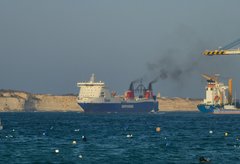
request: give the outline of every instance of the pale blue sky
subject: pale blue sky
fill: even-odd
[[[146,82],[157,76],[159,71],[163,69],[171,71],[179,70],[183,72],[179,77],[160,80],[152,86],[155,92],[160,92],[162,96],[174,97],[176,96],[200,98],[204,96],[204,89],[205,83],[199,74],[204,73],[218,73],[225,77],[233,77],[235,86],[239,90],[240,78],[239,72],[240,66],[240,56],[218,57],[203,57],[200,52],[206,49],[214,49],[240,38],[240,32],[239,11],[240,1],[236,0],[204,0],[200,1],[186,0],[151,0],[145,1],[133,0],[98,0],[94,1],[88,0],[61,1],[57,0],[43,0],[39,1],[27,0],[15,1],[3,0],[0,3],[0,88],[22,90],[35,93],[46,93],[61,94],[78,92],[76,85],[77,81],[88,80],[92,73],[96,74],[97,79],[105,81],[111,90],[115,90],[121,95],[129,86],[130,81],[144,76]]]

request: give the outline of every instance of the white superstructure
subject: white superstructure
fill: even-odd
[[[223,105],[228,103],[228,102],[226,94],[226,90],[228,89],[228,86],[226,86],[222,83],[217,81],[219,80],[215,79],[208,79],[208,84],[205,89],[206,89],[206,98],[204,100],[204,104],[209,105],[218,105],[216,104]]]
[[[108,89],[105,85],[105,83],[101,81],[97,82],[95,80],[95,76],[93,73],[89,81],[87,82],[81,82],[77,83],[77,85],[80,89],[78,97],[78,102],[82,103],[97,102],[95,103],[110,102],[115,102],[119,101],[117,98],[111,95]]]

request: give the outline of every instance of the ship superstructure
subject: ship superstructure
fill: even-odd
[[[206,87],[205,86],[206,92],[206,98],[204,100],[204,104],[211,105],[219,105],[228,104],[228,101],[225,93],[228,88],[228,86],[225,86],[224,83],[219,82],[217,76],[212,77],[205,75],[201,75],[206,78],[208,83]]]
[[[129,89],[125,92],[124,96],[117,96],[116,93],[110,93],[104,82],[101,81],[97,82],[95,80],[95,76],[93,73],[89,81],[87,82],[81,82],[77,83],[77,85],[80,89],[77,101],[79,105],[83,108],[85,112],[124,112],[122,111],[129,112],[133,111],[136,112],[149,112],[153,110],[156,111],[158,110],[158,103],[156,100],[155,96],[153,96],[152,88],[152,84],[150,82],[149,86],[151,86],[146,90],[144,87],[143,91],[143,95],[141,95],[137,97],[135,95],[134,82],[131,82]]]
[[[78,102],[87,103],[93,102],[97,103],[108,102],[113,102],[118,100],[112,95],[111,95],[108,89],[105,85],[105,83],[101,81],[97,82],[95,80],[95,76],[93,73],[92,75],[89,82],[83,82],[77,83],[77,84],[80,89],[78,98]]]

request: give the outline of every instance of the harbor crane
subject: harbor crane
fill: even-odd
[[[206,56],[211,56],[215,55],[217,56],[221,55],[219,56],[226,55],[240,55],[240,51],[239,47],[238,49],[230,49],[240,44],[240,39],[237,40],[223,47],[216,50],[206,50],[201,53]]]
[[[212,82],[218,81],[218,76],[220,75],[216,74],[215,76],[211,76],[204,74],[202,74],[202,77],[206,79],[207,81]]]

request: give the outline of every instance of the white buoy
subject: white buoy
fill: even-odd
[[[44,137],[46,134],[44,131],[43,133]]]
[[[55,149],[55,153],[59,153],[59,150],[57,149]]]
[[[228,136],[228,132],[225,132],[224,135],[227,136]]]
[[[77,143],[74,139],[74,141],[72,141],[72,144],[76,144]]]
[[[80,153],[79,158],[82,158],[82,155]]]
[[[211,130],[208,132],[211,134],[214,132]]]
[[[130,138],[134,137],[133,136],[132,134],[129,134],[125,137]]]

